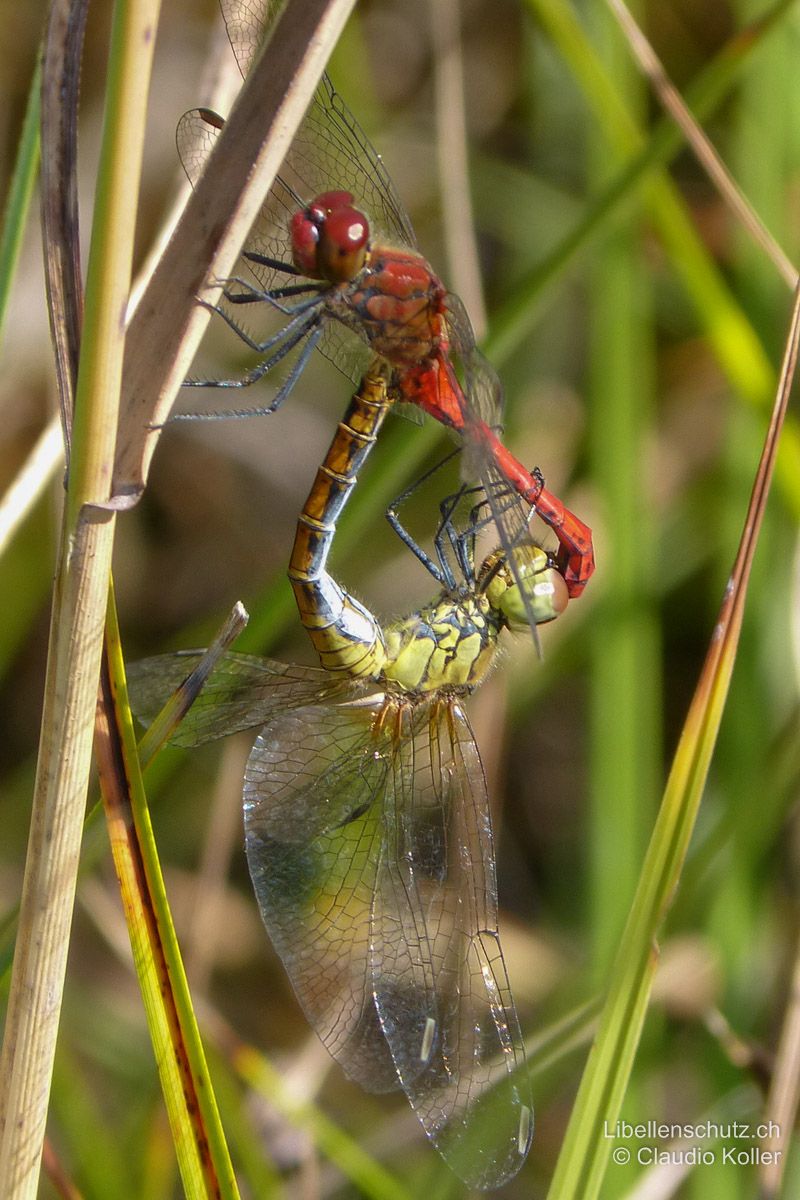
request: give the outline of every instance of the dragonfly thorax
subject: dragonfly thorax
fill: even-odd
[[[431,364],[448,344],[444,311],[446,293],[444,286],[420,254],[402,249],[372,244],[368,249],[362,269],[349,283],[331,289],[326,298],[326,305],[331,315],[349,327],[368,343],[373,352],[400,370],[398,382],[400,398],[421,404],[419,383],[410,383],[409,374],[422,372],[426,381],[431,371]]]
[[[496,654],[498,636],[504,622],[485,595],[473,594],[454,599],[452,595],[446,593],[440,600],[414,614],[391,624],[385,630],[386,661],[383,668],[383,676],[407,691],[430,692],[446,687],[472,688],[483,680]]]

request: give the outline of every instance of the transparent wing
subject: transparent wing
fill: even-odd
[[[532,1134],[532,1113],[521,1032],[509,985],[498,934],[494,850],[485,781],[477,747],[465,716],[456,703],[440,701],[416,709],[413,739],[403,739],[394,758],[385,793],[383,850],[377,882],[373,931],[373,972],[376,1006],[401,1083],[428,1136],[459,1176],[472,1187],[498,1187],[514,1175],[526,1157]],[[397,991],[413,960],[428,963],[436,995],[437,1027],[426,1034],[432,1048],[422,1071],[417,1030],[398,1004]]]
[[[246,655],[227,653],[221,660],[171,739],[172,744],[189,747],[265,724],[276,713],[311,703],[350,698],[366,690],[364,683],[334,678],[322,669],[282,663]],[[204,650],[173,653],[141,660],[128,666],[128,688],[132,711],[146,725],[156,716],[172,693],[203,658]]]
[[[464,304],[456,294],[448,293],[446,300],[446,324],[451,351],[461,367],[464,378],[465,400],[471,415],[482,420],[491,428],[498,429],[502,428],[504,400],[502,386],[494,368],[477,348],[474,331]]]
[[[522,580],[517,575],[513,550],[530,539],[529,523],[534,508],[509,483],[483,433],[484,426],[500,436],[502,429],[504,398],[502,384],[494,368],[477,348],[467,313],[458,297],[449,294],[447,304],[447,325],[450,344],[462,372],[464,404],[464,450],[462,458],[462,475],[469,484],[478,481],[483,487],[500,543],[518,583],[522,586]],[[534,641],[538,647],[538,628],[533,609],[526,599],[527,594],[523,586],[522,592]]]
[[[334,189],[350,190],[357,206],[369,219],[373,239],[414,247],[415,240],[410,220],[379,155],[340,95],[336,92],[327,74],[323,76],[286,156],[280,172],[248,239],[248,250],[288,264],[292,261],[289,227],[290,216],[320,193]],[[243,76],[247,73],[258,48],[270,30],[282,6],[279,0],[221,0],[221,7],[233,51]],[[265,292],[297,279],[267,265],[250,263],[250,268]],[[191,180],[190,166],[181,155]]]
[[[295,199],[282,178],[278,176],[248,236],[243,253],[255,253],[290,265],[292,260],[289,232],[290,217],[305,201]],[[192,186],[196,184],[224,124],[223,118],[207,109],[193,109],[182,115],[176,130],[176,142],[181,163]],[[369,347],[354,330],[334,320],[327,319],[316,347],[353,383],[358,383],[372,356]],[[252,276],[261,292],[298,284],[304,280],[301,276],[241,256],[233,273],[246,281]],[[291,301],[287,299],[285,312],[265,300],[259,306],[259,332],[266,338],[291,320]],[[220,305],[235,323],[241,322],[242,308],[224,301]],[[302,351],[304,339],[298,340],[295,353],[286,360],[287,369]],[[312,196],[325,189],[320,185]],[[233,284],[233,291],[240,290]]]
[[[349,1077],[368,1090],[381,1092],[399,1087],[398,1077],[374,1003],[371,962],[373,945],[372,910],[381,855],[383,798],[391,767],[391,742],[372,733],[379,706],[312,706],[276,716],[260,734],[248,760],[244,796],[246,847],[250,871],[262,916],[310,1023]],[[393,1011],[404,1024],[404,1035],[422,1044],[422,1031],[431,1024],[434,1001],[428,960],[422,964],[409,964],[409,972],[394,990]]]
[[[328,76],[324,74],[287,153],[279,174],[248,237],[247,251],[275,261],[292,264],[289,224],[291,216],[316,196],[331,189],[348,190],[354,195],[356,207],[368,217],[373,241],[414,247],[416,242],[410,220],[379,155],[340,95],[336,92]],[[233,51],[243,76],[247,73],[258,48],[270,30],[282,6],[278,0],[221,0],[221,6]],[[369,349],[350,328],[328,319],[318,346],[322,353],[350,380],[357,383],[370,359]],[[264,292],[296,284],[299,276],[247,258],[246,265]]]
[[[374,236],[380,235],[403,245],[414,246],[415,240],[410,221],[381,159],[356,119],[325,74],[322,79],[286,158],[281,174],[284,188],[289,191],[290,205],[283,212],[296,210],[296,196],[306,203],[320,193],[334,188],[351,190],[358,205],[370,219]],[[248,72],[259,46],[271,29],[282,7],[280,0],[221,0],[221,7],[232,48],[243,77]],[[285,193],[280,199],[277,211],[287,202]]]
[[[517,1171],[528,1150],[532,1127],[521,1037],[498,938],[493,847],[484,778],[473,736],[458,706],[448,702],[402,705],[376,697],[360,704],[314,705],[275,715],[260,733],[248,762],[245,784],[245,821],[248,862],[262,916],[311,1024],[350,1077],[372,1092],[402,1086],[429,1137],[459,1175],[473,1187],[498,1186]]]
[[[220,5],[232,47],[242,76],[246,76],[261,43],[277,19],[283,6],[283,0],[220,0]]]

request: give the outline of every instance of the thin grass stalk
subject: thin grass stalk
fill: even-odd
[[[173,697],[142,737],[137,746],[137,758],[142,769],[148,766],[166,741],[197,694],[187,695],[186,689],[180,689],[180,697]],[[247,613],[238,602],[216,634],[206,655],[205,666],[208,674],[218,659],[232,643],[247,623]],[[80,875],[84,876],[107,850],[107,842],[91,836],[99,833],[98,819],[102,812],[102,803],[98,800],[87,813],[84,823],[84,834]],[[10,969],[14,937],[19,911],[19,906],[12,906],[4,915],[0,925],[0,995],[7,981],[7,973]]]
[[[358,1195],[373,1200],[411,1200],[413,1193],[395,1176],[383,1167],[349,1135],[326,1116],[317,1106],[293,1096],[280,1073],[259,1052],[239,1041],[232,1052],[233,1065],[239,1075],[251,1088],[277,1107],[291,1122],[307,1132],[321,1152],[340,1169],[343,1175],[357,1187]]]
[[[434,94],[438,174],[443,210],[448,216],[443,225],[448,276],[452,290],[461,298],[469,314],[477,339],[482,339],[486,333],[487,318],[470,190],[465,99],[463,49],[461,35],[461,0],[440,0],[429,7],[434,51]]]
[[[793,1131],[796,1127],[800,1098],[800,937],[795,945],[795,955],[785,1011],[775,1058],[775,1070],[770,1083],[764,1114],[764,1123],[768,1131],[761,1144],[765,1152],[761,1170],[761,1183],[765,1200],[770,1200],[780,1194],[783,1180],[789,1164]]]
[[[37,65],[32,79],[0,234],[0,340],[2,335],[9,298],[12,292],[24,231],[27,224],[40,158],[41,60],[37,58]],[[0,501],[0,557],[4,552],[16,530],[42,493],[59,462],[63,462],[63,449],[57,420],[55,416],[40,436],[23,468]]]
[[[82,1200],[81,1194],[59,1160],[52,1143],[46,1138],[43,1149],[43,1166],[46,1174],[61,1200]]]
[[[0,500],[0,558],[4,554],[16,532],[44,493],[58,466],[64,462],[63,442],[58,417],[54,416],[43,430],[13,482]]]
[[[797,271],[768,229],[753,205],[737,184],[712,142],[699,125],[669,77],[643,32],[636,24],[630,11],[622,0],[605,0],[609,8],[614,14],[642,70],[651,81],[654,91],[664,108],[679,126],[705,172],[742,227],[762,249],[792,291],[797,281]]]
[[[764,346],[695,231],[685,205],[667,176],[657,176],[647,182],[645,193],[647,211],[658,231],[674,269],[696,309],[709,343],[728,379],[744,399],[758,407],[765,406],[774,390],[775,376]],[[528,0],[529,4],[569,66],[593,111],[610,146],[628,157],[642,151],[646,141],[598,59],[572,8],[563,0]],[[795,511],[800,513],[800,440],[795,429],[783,439],[779,460],[780,482]]]
[[[647,182],[645,189],[646,205],[673,263],[704,324],[711,344],[728,376],[744,394],[763,402],[774,387],[774,374],[766,354],[750,324],[695,231],[684,202],[667,176],[659,174]],[[573,9],[565,0],[528,0],[530,4],[575,77],[610,147],[623,156],[630,156],[644,149],[645,138],[609,75],[604,69]]]
[[[737,659],[737,668],[721,735],[719,763],[715,773],[717,792],[724,798],[727,832],[724,847],[726,866],[706,923],[722,961],[726,985],[723,1007],[735,1024],[752,991],[753,948],[765,937],[762,902],[767,894],[763,878],[764,857],[786,820],[777,793],[769,789],[764,775],[775,718],[770,684],[771,630],[779,628],[784,616],[790,533],[780,527],[784,524],[778,506],[769,511],[751,584],[751,598]],[[792,53],[782,40],[774,40],[764,48],[742,77],[731,129],[731,155],[736,175],[763,219],[783,240],[792,230],[786,218],[786,176],[796,140],[782,87],[774,83],[791,72]],[[716,581],[726,577],[725,549],[736,537],[736,513],[753,459],[753,414],[735,408],[728,413],[718,471],[715,508],[710,512]],[[774,317],[782,310],[784,282],[745,231],[736,229],[731,247],[739,293],[764,341],[777,349],[782,330]],[[739,2],[737,11],[744,19],[757,5]]]
[[[750,588],[754,600],[748,608],[720,745],[720,761],[715,773],[717,790],[724,799],[727,833],[725,844],[726,869],[709,915],[709,929],[723,961],[726,989],[722,1006],[735,1025],[742,1026],[741,1014],[753,993],[753,948],[767,940],[781,909],[772,874],[764,870],[769,851],[785,839],[787,815],[781,790],[770,777],[776,712],[775,673],[785,666],[784,650],[774,644],[792,606],[790,556],[797,534],[787,527],[779,505],[769,509]],[[732,158],[737,177],[766,224],[787,244],[795,232],[787,197],[787,178],[798,151],[796,122],[780,80],[790,80],[795,62],[791,43],[775,40],[765,47],[742,78],[732,129]],[[781,335],[774,316],[782,309],[783,281],[747,237],[737,231],[733,247],[739,289],[767,343]],[[778,1117],[779,1134],[766,1149],[782,1153],[765,1156],[756,1168],[764,1197],[776,1195],[789,1159],[793,1121],[791,1091],[784,1090],[797,1068],[796,1049],[786,1028],[778,1044],[764,1118],[781,1090],[787,1107]],[[753,457],[751,414],[733,411],[726,430],[721,468],[725,504],[718,516],[720,533],[714,540],[717,545],[730,542],[731,509],[741,491],[741,474]],[[740,0],[734,10],[746,19],[758,6],[751,0]],[[775,908],[771,920],[764,910],[771,898]],[[789,992],[782,972],[779,987]]]
[[[638,189],[654,168],[666,166],[683,146],[683,134],[671,121],[662,120],[650,133],[646,142],[630,161],[592,202],[586,214],[560,244],[522,280],[495,314],[486,352],[500,366],[527,337],[536,319],[538,308],[536,301],[549,283],[562,277],[565,269],[578,253],[614,219],[622,218],[626,206],[636,197]],[[755,23],[739,31],[697,76],[685,93],[687,102],[699,120],[710,118],[739,79],[743,68],[764,39],[793,11],[795,0],[779,0],[776,4]]]
[[[37,58],[37,66],[32,79],[24,118],[0,233],[0,332],[3,328],[9,299],[12,289],[40,160],[40,146],[39,129],[41,90],[41,63]]]
[[[593,1200],[599,1196],[614,1141],[604,1133],[615,1125],[629,1079],[645,1015],[657,963],[657,937],[677,889],[713,753],[735,661],[752,562],[773,475],[779,437],[795,373],[800,329],[800,295],[797,291],[777,395],[754,485],[739,549],[698,684],[686,718],[619,951],[610,971],[611,981],[598,1032],[586,1066],[547,1200]]]
[[[212,304],[218,299],[222,285],[210,281],[228,278],[301,120],[330,53],[355,0],[289,0],[248,75],[219,138],[131,320],[127,340],[118,450],[114,473],[114,494],[117,507],[130,507],[140,498],[160,433],[210,317],[210,311],[196,302],[199,295]]]
[[[228,1138],[237,1161],[237,1172],[249,1194],[259,1200],[286,1200],[288,1189],[279,1169],[264,1151],[264,1131],[260,1120],[262,1113],[252,1103],[252,1096],[218,1054],[211,1054],[216,1093],[225,1116]]]
[[[62,1037],[56,1057],[51,1098],[50,1119],[57,1132],[60,1153],[72,1173],[80,1179],[84,1196],[108,1197],[114,1200],[142,1200],[139,1171],[131,1169],[131,1165],[120,1152],[119,1133],[104,1104],[107,1095],[92,1086],[90,1071],[80,1055],[74,1053]],[[44,1170],[49,1177],[51,1173],[45,1158]]]
[[[141,775],[126,687],[113,593],[110,588],[102,689],[103,703],[98,712],[98,766],[113,856],[119,880],[136,969],[185,1192],[191,1197],[219,1197],[234,1200],[238,1194],[166,894]]]
[[[234,1103],[224,1103],[225,1119],[230,1122],[231,1109],[242,1106],[249,1110],[249,1092],[256,1092],[290,1124],[307,1134],[324,1157],[328,1158],[357,1189],[359,1195],[375,1200],[409,1200],[411,1194],[394,1174],[386,1169],[367,1152],[351,1134],[326,1115],[313,1100],[300,1097],[284,1076],[260,1050],[243,1041],[219,1012],[203,1001],[201,1014],[208,1037],[223,1061],[215,1063],[216,1091],[224,1101],[234,1095],[234,1079],[247,1085],[248,1092],[238,1095]],[[246,1154],[249,1159],[260,1154],[258,1168],[251,1173],[241,1172],[248,1181],[252,1195],[260,1198],[282,1193],[277,1186],[277,1176],[264,1156],[263,1138],[255,1145],[255,1136],[247,1129],[238,1134],[233,1129],[231,1141],[245,1137],[249,1143]],[[259,1191],[256,1185],[259,1179],[270,1184]],[[111,943],[118,953],[121,944],[115,939]]]
[[[0,1194],[8,1200],[36,1195],[68,947],[84,808],[87,792],[107,586],[114,532],[114,518],[102,508],[109,496],[122,365],[124,311],[130,285],[133,242],[154,35],[159,6],[157,0],[119,0],[114,10],[104,125],[87,284],[86,323],[78,385],[73,468],[69,479],[52,613],[39,762],[35,788],[17,942],[0,1067],[4,1085],[0,1099]]]

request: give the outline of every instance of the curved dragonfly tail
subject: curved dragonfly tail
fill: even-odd
[[[378,676],[386,659],[383,635],[376,618],[336,582],[327,571],[327,560],[338,519],[355,485],[359,471],[371,451],[392,401],[388,394],[386,375],[376,362],[363,378],[338,428],[300,515],[288,572],[301,619],[326,669],[354,676]]]

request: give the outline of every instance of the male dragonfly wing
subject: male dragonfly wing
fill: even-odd
[[[410,220],[382,160],[341,96],[336,92],[328,76],[323,75],[273,185],[248,236],[241,265],[241,274],[255,278],[259,287],[252,298],[258,299],[259,294],[302,287],[304,278],[294,269],[290,226],[292,216],[321,194],[333,188],[352,192],[357,206],[369,218],[372,240],[416,249],[416,242]],[[221,0],[221,6],[232,48],[243,77],[247,73],[258,48],[282,7],[276,0]],[[177,125],[176,142],[184,169],[193,187],[201,173],[225,120],[203,108],[185,113]],[[358,381],[371,355],[358,331],[328,319],[315,342],[320,350],[352,383]],[[302,322],[304,310],[301,299],[296,308],[287,296],[285,312]],[[223,313],[235,321],[232,305],[222,302]]]
[[[283,225],[278,236],[285,236],[286,219],[297,209],[297,197],[305,204],[332,187],[352,191],[358,209],[363,209],[370,220],[373,238],[385,238],[393,243],[415,248],[416,242],[409,217],[380,156],[326,73],[322,77],[282,166],[273,197],[277,203],[276,214],[283,208]],[[271,28],[282,5],[281,0],[219,0],[233,51],[242,75],[246,76],[260,45]],[[261,253],[285,259],[286,247],[276,254],[277,244],[267,241]],[[274,228],[279,233],[280,221]]]
[[[322,185],[314,182],[321,173],[307,165],[302,169],[303,156],[293,144],[248,236],[231,281],[225,289],[240,298],[235,304],[223,296],[219,306],[220,313],[241,337],[243,332],[238,305],[244,302],[253,303],[252,318],[256,324],[245,334],[261,344],[273,343],[276,350],[282,339],[278,334],[283,328],[296,353],[286,360],[288,364],[300,358],[307,339],[313,330],[308,321],[308,306],[303,300],[304,291],[310,298],[320,291],[320,285],[297,273],[292,265],[290,230],[291,216],[322,191]],[[224,119],[207,109],[192,109],[181,115],[176,131],[177,149],[185,172],[192,186],[196,185],[224,123]],[[357,383],[372,356],[372,352],[357,330],[334,320],[325,320],[315,339],[316,348],[351,382]],[[289,289],[284,300],[266,298],[276,290]],[[308,325],[307,331],[292,342],[293,331],[299,332]],[[300,169],[309,182],[303,183]],[[302,166],[292,168],[293,161]],[[297,287],[304,290],[293,295]]]

